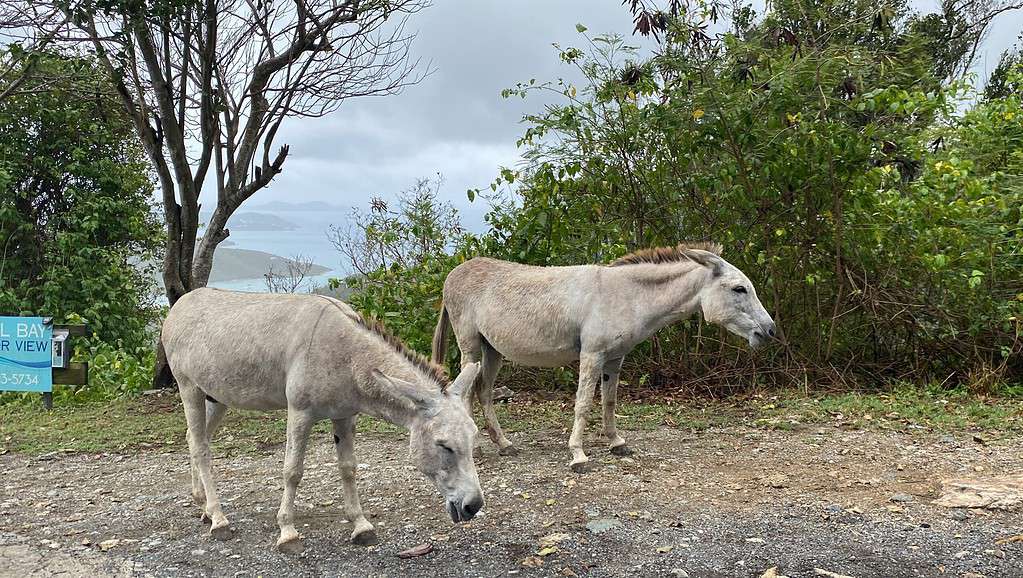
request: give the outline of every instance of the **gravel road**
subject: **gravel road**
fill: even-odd
[[[477,461],[488,504],[471,524],[452,525],[435,490],[407,464],[407,440],[403,435],[359,434],[356,447],[363,503],[382,540],[378,546],[360,547],[347,542],[351,527],[344,518],[340,480],[329,438],[312,443],[297,505],[298,527],[305,537],[305,553],[288,556],[273,551],[283,448],[278,444],[260,454],[216,455],[214,467],[234,537],[221,543],[210,538],[189,497],[187,456],[183,453],[0,455],[0,575],[5,576],[608,576],[751,577],[771,576],[936,577],[1023,577],[1023,542],[1004,540],[1023,533],[1021,512],[947,509],[932,504],[942,478],[1023,472],[1023,439],[1008,438],[980,443],[968,435],[913,434],[809,428],[789,432],[731,428],[695,433],[673,429],[631,433],[632,458],[611,457],[595,440],[589,449],[598,466],[585,475],[569,472],[565,431],[535,431],[515,435],[523,454],[504,459],[485,441]],[[427,542],[433,552],[402,560],[396,554]]]

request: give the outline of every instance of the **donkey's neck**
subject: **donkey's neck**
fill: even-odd
[[[639,264],[625,265],[608,268],[608,272],[620,269],[615,275],[621,280],[621,288],[635,304],[633,311],[642,316],[649,327],[651,334],[665,326],[690,315],[699,308],[699,292],[709,280],[711,272],[705,267],[690,261],[655,264]]]
[[[418,408],[412,403],[393,392],[387,390],[373,378],[367,375],[365,379],[361,380],[357,389],[358,398],[355,404],[360,412],[383,420],[389,423],[408,429],[422,417],[422,410]]]
[[[360,406],[360,412],[385,421],[394,425],[409,429],[416,420],[418,412],[413,407],[398,403],[390,403],[372,396],[366,396],[368,399]]]

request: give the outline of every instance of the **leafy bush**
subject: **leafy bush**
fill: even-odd
[[[584,83],[529,81],[504,92],[506,97],[547,96],[543,112],[525,116],[527,127],[519,143],[527,163],[519,172],[504,168],[490,189],[511,191],[487,216],[490,231],[474,238],[455,233],[432,197],[423,198],[427,211],[379,212],[363,223],[366,254],[402,253],[401,247],[420,247],[414,258],[380,261],[352,280],[354,306],[384,319],[415,347],[427,351],[446,272],[476,253],[537,265],[603,263],[636,248],[710,238],[724,243],[726,258],[748,273],[784,333],[781,347],[753,354],[720,331],[709,331],[695,318],[663,331],[628,359],[641,382],[685,384],[694,389],[776,382],[835,384],[911,381],[955,387],[964,383],[991,390],[997,381],[1023,378],[1021,321],[1023,313],[1023,113],[1017,91],[990,92],[982,101],[965,83],[948,80],[969,55],[969,42],[947,42],[948,30],[979,30],[955,14],[917,16],[903,3],[777,2],[759,19],[747,5],[733,11],[732,29],[718,42],[702,34],[700,17],[713,18],[713,7],[659,16],[646,24],[662,33],[658,54],[644,60],[618,36],[583,36],[588,48],[558,47],[558,58],[581,73]],[[1021,76],[1011,63],[999,67],[1000,86],[1019,86]]]
[[[440,308],[443,284],[446,274],[469,254],[476,240],[462,230],[455,209],[448,203],[440,203],[436,197],[443,180],[439,178],[432,180],[422,179],[412,188],[399,195],[396,209],[392,209],[382,199],[373,199],[369,212],[355,211],[350,229],[333,229],[331,238],[335,246],[351,263],[357,273],[343,280],[331,279],[331,289],[346,284],[352,291],[348,300],[353,307],[368,316],[380,319],[410,346],[421,351],[430,351],[433,332]]]
[[[491,231],[483,243],[487,254],[542,265],[606,261],[636,248],[709,238],[723,242],[727,259],[748,273],[785,334],[784,346],[762,355],[737,354],[721,336],[689,321],[662,333],[632,358],[655,378],[669,376],[690,382],[755,383],[763,379],[877,382],[890,379],[959,381],[1002,376],[1019,380],[1022,269],[1020,101],[1016,95],[991,98],[958,116],[956,104],[973,95],[963,83],[945,83],[939,73],[954,67],[955,55],[933,37],[942,29],[911,15],[905,6],[885,5],[885,26],[869,25],[877,7],[868,3],[808,5],[797,1],[774,4],[762,19],[737,20],[718,46],[698,36],[699,28],[679,22],[666,26],[660,53],[645,62],[617,36],[585,36],[589,49],[559,48],[559,59],[580,71],[586,83],[577,86],[564,81],[524,83],[504,92],[507,97],[544,93],[557,99],[540,114],[530,115],[521,141],[528,163],[522,172],[503,171],[492,187],[513,186],[520,202],[498,208],[490,217]],[[830,9],[856,18],[831,20]]]
[[[49,316],[59,323],[87,323],[91,337],[75,339],[75,360],[90,362],[90,384],[84,387],[56,386],[54,393],[56,403],[109,398],[143,389],[151,382],[153,329],[159,319],[151,271],[161,239],[161,228],[150,209],[152,184],[146,162],[104,75],[90,58],[44,53],[12,59],[13,46],[0,53],[0,66],[12,76],[0,78],[0,91],[22,72],[17,66],[33,65],[29,79],[0,103],[0,314]],[[38,395],[6,393],[0,396],[0,402],[19,400],[38,402]]]
[[[143,155],[104,75],[89,58],[43,53],[16,62],[34,62],[33,74],[19,89],[0,103],[0,313],[48,315],[61,323],[74,313],[84,318],[100,340],[132,350],[148,343],[147,327],[156,320],[155,286],[145,264],[154,262],[162,231],[150,208],[152,185]],[[10,55],[0,52],[0,61],[6,62]],[[0,78],[0,89],[8,79]],[[19,70],[10,71],[15,79]]]

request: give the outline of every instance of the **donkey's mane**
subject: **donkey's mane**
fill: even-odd
[[[387,329],[379,320],[372,318],[368,319],[359,314],[357,321],[364,327],[381,337],[393,350],[403,356],[421,371],[439,383],[444,388],[450,383],[446,370],[417,351],[410,349],[396,336]]]
[[[377,335],[395,351],[404,357],[422,372],[439,383],[442,389],[446,388],[449,384],[449,379],[445,369],[420,353],[409,348],[382,323],[374,318],[367,318],[358,312],[350,309],[351,314],[340,307],[332,300],[327,300],[361,326]]]
[[[691,261],[705,265],[705,258],[693,251],[704,251],[719,255],[722,251],[722,245],[717,242],[684,242],[675,246],[646,248],[627,254],[609,263],[610,267],[638,264],[657,264],[687,261]]]

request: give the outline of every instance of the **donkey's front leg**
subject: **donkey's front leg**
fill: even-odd
[[[573,430],[569,442],[569,447],[572,453],[571,469],[576,472],[585,472],[588,468],[588,459],[583,449],[583,439],[585,432],[588,411],[592,403],[597,383],[604,365],[604,354],[585,354],[580,355],[580,374],[575,406]]]
[[[276,545],[278,550],[288,553],[297,553],[302,551],[303,547],[300,537],[294,526],[294,502],[297,489],[303,474],[303,462],[309,434],[315,419],[309,414],[289,407],[287,421],[287,436],[284,466],[284,480],[285,484],[283,496],[277,518],[281,533]]]
[[[632,455],[632,451],[626,444],[625,440],[618,433],[615,413],[617,401],[617,387],[623,358],[609,360],[604,366],[601,380],[603,431],[609,442],[610,452],[615,455],[622,456]]]
[[[334,435],[334,440],[340,472],[342,477],[345,503],[347,517],[355,524],[351,537],[352,542],[359,545],[372,545],[379,542],[374,527],[366,518],[362,509],[358,493],[356,479],[356,461],[354,455],[354,442],[356,418],[352,417],[332,420]]]

